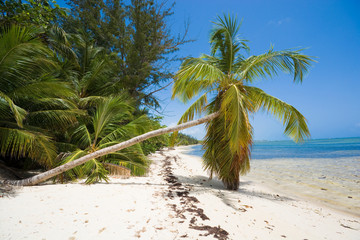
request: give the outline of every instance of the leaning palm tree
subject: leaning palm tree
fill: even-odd
[[[211,35],[211,42],[212,50],[211,55],[203,55],[199,58],[189,58],[185,60],[175,77],[175,81],[173,89],[173,97],[178,97],[185,102],[202,93],[199,99],[194,102],[181,118],[179,125],[155,130],[116,144],[97,150],[65,164],[30,178],[16,181],[0,181],[1,182],[16,185],[35,185],[92,160],[132,146],[147,139],[167,133],[178,131],[207,122],[207,133],[204,145],[206,151],[204,157],[204,164],[211,174],[217,174],[228,189],[238,189],[240,175],[249,171],[250,149],[252,142],[252,128],[249,122],[249,115],[262,109],[269,112],[282,121],[285,126],[285,133],[296,141],[301,141],[310,135],[304,116],[292,106],[278,99],[267,94],[260,89],[249,85],[257,78],[271,77],[282,71],[293,74],[295,82],[302,82],[304,76],[313,60],[299,51],[276,51],[272,49],[266,53],[258,56],[251,56],[247,58],[240,54],[240,50],[249,50],[245,41],[237,38],[237,33],[239,29],[239,25],[235,19],[224,16],[224,18],[219,18]],[[193,117],[204,113],[210,114],[192,121]],[[213,98],[208,102],[208,94],[214,94]]]
[[[210,172],[210,176],[216,174],[228,190],[238,190],[240,175],[248,173],[250,166],[250,152],[253,141],[253,129],[249,120],[249,115],[261,110],[267,111],[283,122],[285,126],[285,133],[295,141],[301,141],[310,136],[306,121],[303,115],[292,106],[268,94],[256,87],[252,86],[255,79],[270,77],[276,76],[280,70],[294,75],[294,82],[302,82],[304,76],[313,60],[308,56],[301,54],[299,50],[295,51],[290,50],[278,51],[271,49],[266,53],[256,56],[245,57],[242,53],[250,51],[245,41],[237,36],[240,26],[236,18],[225,17],[218,17],[210,36],[211,55],[202,54],[199,58],[188,57],[182,64],[180,69],[175,76],[172,98],[177,97],[185,103],[201,93],[201,95],[182,116],[179,123],[183,123],[193,119],[195,115],[200,115],[205,112],[209,114],[218,113],[217,117],[207,123],[206,128],[207,132],[203,146],[205,150],[203,158],[204,168]],[[213,97],[208,101],[209,96]]]
[[[73,129],[71,139],[71,143],[75,151],[69,152],[63,152],[60,156],[61,160],[58,165],[69,163],[78,158],[106,147],[116,144],[145,132],[151,129],[150,120],[144,115],[137,117],[132,116],[134,109],[129,102],[122,96],[115,96],[111,97],[104,97],[92,106],[97,109],[91,113],[91,117],[88,121],[84,121]],[[83,165],[72,169],[64,173],[61,178],[65,177],[68,179],[87,177],[86,183],[93,183],[103,180],[108,181],[107,175],[106,164],[109,163],[119,165],[125,167],[130,170],[133,175],[142,175],[147,171],[148,162],[139,143],[128,148],[105,155],[100,157],[94,158]]]

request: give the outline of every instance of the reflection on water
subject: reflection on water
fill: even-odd
[[[346,139],[313,140],[301,145],[297,145],[290,141],[262,142],[256,142],[252,152],[251,172],[246,176],[274,188],[277,188],[290,194],[308,198],[324,203],[332,207],[349,212],[360,216],[360,138],[350,138]],[[200,145],[189,148],[188,154],[200,156],[204,153]]]

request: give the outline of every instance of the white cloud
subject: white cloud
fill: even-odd
[[[291,21],[291,18],[289,17],[284,18],[279,20],[272,20],[268,21],[268,25],[275,25],[279,26],[283,24],[287,23]]]

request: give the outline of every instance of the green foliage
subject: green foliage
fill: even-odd
[[[162,88],[160,86],[173,77],[169,69],[172,62],[178,60],[170,54],[178,50],[179,46],[187,41],[182,38],[175,38],[171,36],[168,26],[166,24],[166,19],[172,15],[171,5],[168,9],[164,4],[157,5],[154,0],[134,0],[130,1],[112,0],[103,1],[87,0],[70,0],[69,4],[71,8],[71,12],[69,16],[63,19],[63,26],[66,31],[70,33],[79,33],[86,34],[85,39],[93,43],[94,47],[103,47],[111,60],[113,77],[108,79],[108,91],[112,90],[114,94],[125,89],[131,97],[135,98],[138,106],[141,104],[151,108],[159,108],[159,102],[152,94]]]
[[[138,135],[144,133],[149,130],[150,121],[146,116],[134,117],[132,113],[134,109],[122,96],[114,96],[112,97],[105,97],[95,105],[95,109],[89,109],[90,121],[79,124],[71,131],[70,143],[77,148],[71,153],[63,153],[59,165],[70,162],[84,155],[121,142]],[[140,145],[138,144],[128,148],[90,161],[63,174],[66,179],[72,179],[76,177],[87,177],[86,183],[93,183],[103,180],[108,181],[107,175],[109,173],[105,170],[104,163],[112,163],[130,168],[133,175],[141,175],[145,173],[148,165],[148,162]]]
[[[142,148],[145,155],[147,155],[156,151],[164,147],[170,146],[169,145],[169,137],[168,133],[163,135],[152,138],[149,139],[142,142],[141,143]],[[149,119],[151,128],[150,130],[154,130],[162,128],[167,126],[162,126],[160,123],[162,117],[153,117]]]
[[[62,8],[53,0],[27,0],[26,2],[9,0],[0,0],[1,6],[0,25],[7,25],[16,24],[27,25],[31,24],[44,27],[47,27],[56,22],[61,15],[62,17],[66,16],[66,9]]]
[[[245,57],[244,53],[248,53],[250,49],[247,45],[247,41],[238,37],[240,26],[236,19],[226,15],[218,18],[210,35],[211,55],[202,55],[198,58],[187,58],[182,64],[180,70],[176,73],[172,96],[180,98],[185,103],[201,93],[201,97],[193,103],[180,119],[179,124],[193,119],[195,115],[200,115],[205,112],[210,113],[219,112],[219,117],[207,123],[207,132],[204,144],[205,151],[204,158],[204,168],[209,170],[210,174],[216,174],[223,182],[228,189],[238,189],[239,175],[247,173],[250,168],[250,151],[253,140],[252,139],[253,130],[249,120],[249,115],[261,110],[267,111],[283,122],[285,129],[284,133],[297,141],[301,141],[310,136],[305,117],[292,106],[278,99],[267,94],[258,88],[245,84],[253,83],[255,79],[273,77],[280,71],[294,75],[294,82],[301,82],[313,60],[308,56],[301,54],[300,50],[275,51],[271,48],[267,53],[256,56]],[[214,97],[208,102],[209,92]]]
[[[161,128],[160,118],[148,117],[148,111],[142,107],[157,108],[159,104],[152,94],[162,89],[161,85],[173,76],[167,67],[175,60],[169,54],[178,50],[178,46],[186,41],[172,37],[165,21],[172,14],[171,9],[149,0],[117,1],[91,1],[75,0],[70,2],[71,14],[69,15],[53,1],[41,0],[30,1],[1,1],[0,59],[0,156],[8,163],[16,163],[19,167],[30,160],[44,168],[49,168],[69,162],[94,151],[110,146],[148,131]],[[147,172],[148,162],[145,155],[168,145],[169,135],[164,135],[120,151],[88,162],[67,172],[61,176],[62,180],[87,177],[86,183],[91,183],[103,180],[107,181],[107,172],[103,164],[108,162],[128,167],[133,175],[141,175]]]
[[[199,141],[193,137],[189,135],[181,133],[177,133],[177,135],[175,141],[175,145],[190,145],[199,144]]]
[[[53,54],[41,40],[39,36],[42,32],[38,27],[28,27],[14,26],[3,28],[1,32],[0,41],[0,127],[1,131],[0,138],[0,154],[11,162],[17,159],[31,158],[32,160],[45,167],[50,169],[54,164],[54,160],[57,154],[55,144],[51,135],[48,130],[71,124],[77,121],[76,117],[82,114],[81,110],[75,109],[71,106],[64,104],[65,102],[63,98],[73,96],[72,90],[64,83],[59,81],[55,76],[51,69],[57,64],[50,60]]]

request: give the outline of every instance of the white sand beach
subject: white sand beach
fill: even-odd
[[[360,239],[360,218],[344,213],[266,188],[247,177],[241,179],[240,189],[236,191],[225,191],[221,182],[215,179],[209,181],[207,173],[203,171],[199,158],[183,154],[182,147],[153,154],[150,157],[153,162],[148,176],[123,179],[111,178],[111,182],[86,185],[79,183],[57,184],[49,183],[37,186],[16,189],[13,193],[0,195],[0,239],[168,239],[316,239]]]

